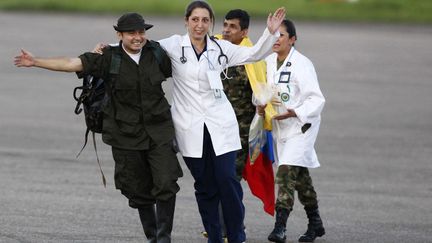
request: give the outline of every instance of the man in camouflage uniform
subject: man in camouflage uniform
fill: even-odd
[[[237,152],[236,167],[237,177],[239,181],[242,179],[242,176],[248,154],[248,141],[249,129],[250,125],[255,113],[255,106],[251,103],[252,97],[252,91],[246,71],[244,65],[230,68],[228,70],[227,76],[232,78],[230,79],[224,80],[223,84],[224,86],[224,90],[235,111],[239,126],[240,136],[241,141],[242,149]]]
[[[236,165],[237,176],[238,180],[241,180],[248,153],[248,137],[250,124],[255,114],[255,107],[252,103],[252,90],[246,70],[244,65],[229,68],[227,74],[228,79],[223,80],[224,91],[226,94],[234,109],[239,125],[240,136],[242,148],[237,154]],[[225,17],[223,28],[222,38],[229,41],[234,44],[238,45],[242,42],[243,38],[247,37],[250,17],[246,11],[237,9],[228,12]]]

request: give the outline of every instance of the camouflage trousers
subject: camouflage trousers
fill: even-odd
[[[279,166],[276,174],[275,183],[278,187],[278,193],[276,203],[276,208],[285,208],[291,211],[293,207],[294,203],[294,192],[297,191],[298,197],[301,204],[307,207],[317,206],[317,195],[312,184],[312,179],[310,176],[308,168],[304,167],[296,166],[283,165]]]
[[[240,141],[242,146],[242,150],[237,151],[236,166],[236,172],[237,178],[240,182],[243,177],[243,170],[246,164],[246,160],[249,153],[248,154],[249,148],[249,126],[242,126],[242,124],[239,124],[240,130]]]
[[[245,114],[242,116],[238,116],[239,124],[239,128],[240,138],[242,149],[238,151],[237,150],[236,165],[236,171],[237,179],[240,181],[242,178],[244,167],[245,167],[249,149],[249,141],[248,143],[249,133],[250,123],[253,118],[255,112],[253,109],[253,113]]]

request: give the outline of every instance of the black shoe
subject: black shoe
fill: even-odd
[[[154,206],[155,205],[149,205],[149,206],[138,208],[138,210],[143,229],[149,243],[156,243],[157,241],[157,233],[156,214]]]
[[[268,239],[269,241],[273,242],[284,243],[286,239],[286,230],[284,226],[282,225],[275,225],[275,227],[271,233],[269,234]]]
[[[313,242],[317,237],[321,237],[325,234],[325,230],[320,216],[319,213],[318,206],[313,206],[315,207],[305,207],[305,210],[307,214],[309,221],[307,230],[304,234],[299,237],[298,241],[301,242]]]
[[[299,237],[298,241],[301,242],[312,242],[318,237],[320,237],[324,235],[325,233],[325,229],[322,227],[316,229],[310,228],[308,228],[308,229],[304,234]]]
[[[173,197],[166,201],[157,200],[156,203],[157,226],[157,242],[160,243],[171,243],[171,234],[173,226],[173,220],[174,216],[175,206],[176,197],[174,195]]]
[[[273,231],[269,234],[268,239],[269,241],[274,242],[282,243],[285,242],[286,238],[286,225],[288,217],[290,212],[288,209],[284,208],[276,208],[276,220],[275,225]]]

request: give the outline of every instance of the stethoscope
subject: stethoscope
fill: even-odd
[[[214,36],[211,36],[210,39],[219,47],[220,51],[220,53],[218,57],[218,62],[221,66],[222,64],[223,58],[226,64],[228,63],[228,59],[227,55],[225,55],[221,47],[217,41],[216,41]],[[182,46],[182,56],[180,57],[180,61],[183,65],[184,64],[187,62],[187,59],[184,54],[184,46]]]

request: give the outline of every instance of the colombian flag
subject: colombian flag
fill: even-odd
[[[264,206],[263,205],[264,211],[273,216],[275,209],[275,200],[274,177],[272,163],[274,162],[273,147],[272,135],[271,131],[266,130],[266,143],[261,149],[260,153],[255,161],[251,164],[250,157],[251,156],[247,156],[247,161],[243,173],[243,177],[247,182],[250,189],[253,195],[259,198],[263,202]]]

